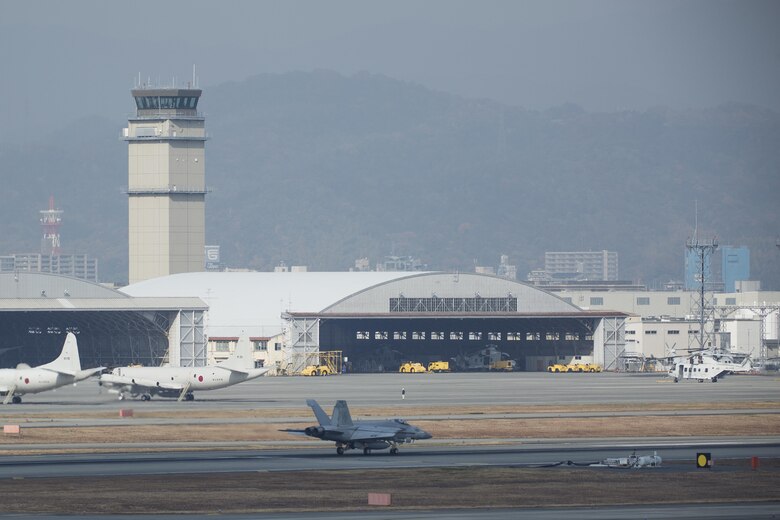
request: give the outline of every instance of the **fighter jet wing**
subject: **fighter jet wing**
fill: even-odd
[[[349,438],[352,441],[383,440],[392,440],[403,430],[394,428],[374,427],[359,427],[354,430]]]

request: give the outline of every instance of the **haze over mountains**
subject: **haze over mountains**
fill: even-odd
[[[775,245],[780,219],[780,115],[764,108],[735,104],[685,111],[660,108],[639,112],[591,113],[571,104],[543,111],[526,110],[483,99],[467,99],[375,74],[342,75],[325,70],[258,76],[205,89],[200,104],[211,140],[206,144],[207,206],[207,243],[221,245],[223,260],[230,266],[269,270],[280,262],[308,265],[311,270],[347,270],[356,258],[368,256],[373,264],[389,253],[418,256],[432,269],[471,271],[475,265],[497,265],[499,254],[509,254],[522,279],[530,269],[542,267],[544,251],[602,249],[619,251],[621,278],[655,285],[682,278],[684,243],[693,230],[694,201],[698,201],[700,234],[718,236],[720,243],[750,246],[752,278],[762,280],[764,289],[780,289],[780,269]],[[116,107],[116,117],[71,121],[30,145],[0,144],[0,163],[16,179],[2,189],[0,254],[39,251],[38,209],[45,209],[50,193],[65,212],[62,235],[64,253],[89,253],[100,259],[101,280],[122,282],[127,278],[127,198],[120,189],[127,184],[127,150],[119,135],[133,104],[128,91],[127,105]]]

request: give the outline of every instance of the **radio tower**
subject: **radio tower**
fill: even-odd
[[[41,253],[47,255],[56,256],[60,255],[60,239],[59,228],[61,221],[62,210],[55,209],[54,197],[50,195],[49,202],[49,210],[40,210],[40,221],[43,228],[43,235],[41,243]]]
[[[698,235],[698,215],[696,210],[696,220],[693,238],[686,240],[686,248],[696,258],[698,271],[696,277],[696,284],[698,291],[698,298],[693,299],[692,312],[699,317],[699,330],[696,338],[697,350],[704,350],[713,345],[714,333],[714,310],[711,298],[705,291],[711,256],[718,247],[717,239],[707,240],[699,240]],[[689,352],[691,346],[689,341]]]

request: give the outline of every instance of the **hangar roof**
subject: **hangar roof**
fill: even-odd
[[[243,332],[256,337],[270,337],[280,333],[283,325],[282,312],[307,311],[318,311],[352,294],[381,283],[419,273],[394,272],[202,272],[198,273],[183,273],[147,280],[130,285],[120,290],[131,296],[199,297],[209,305],[208,321],[206,328],[209,336],[228,337],[238,337]]]
[[[197,298],[170,297],[166,298],[135,298],[125,297],[120,298],[38,298],[0,299],[0,311],[109,311],[184,310],[200,310],[206,308],[205,302]]]
[[[321,313],[333,316],[351,314],[367,316],[389,312],[388,303],[390,298],[397,297],[419,300],[452,299],[515,299],[517,308],[512,311],[512,316],[548,313],[563,316],[584,316],[582,310],[556,296],[524,283],[492,276],[472,273],[408,272],[292,272],[205,273],[183,273],[144,281],[125,287],[122,291],[132,296],[199,297],[209,305],[207,329],[209,336],[236,337],[245,332],[251,336],[270,337],[281,332],[283,325],[282,314],[299,315],[316,315]]]
[[[85,280],[55,274],[31,272],[0,273],[0,311],[136,311],[159,310],[163,311],[192,310],[201,310],[206,308],[206,304],[200,299],[191,297],[133,298],[122,292]]]

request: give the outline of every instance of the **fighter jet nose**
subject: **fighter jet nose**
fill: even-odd
[[[421,430],[416,436],[416,438],[422,440],[427,439],[431,439],[432,437],[433,436],[429,433]]]

